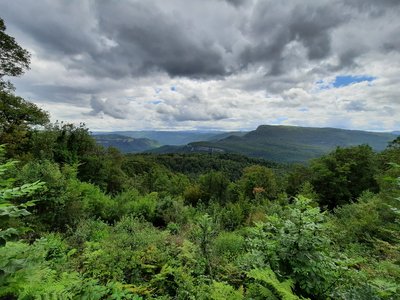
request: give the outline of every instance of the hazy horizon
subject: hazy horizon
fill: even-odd
[[[288,126],[297,127],[316,128],[320,128],[339,129],[344,130],[361,131],[381,133],[388,133],[390,134],[400,132],[400,130],[389,130],[385,131],[375,130],[348,129],[347,128],[329,127],[308,126],[294,125],[286,125],[278,124],[280,125],[268,124],[261,124],[253,128],[245,129],[231,130],[211,129],[213,128],[207,129],[202,128],[198,129],[189,129],[183,130],[174,128],[158,129],[141,129],[133,130],[129,129],[123,130],[92,130],[89,128],[90,133],[110,133],[127,132],[131,131],[132,132],[186,132],[241,132],[247,132],[255,130],[260,126]]]

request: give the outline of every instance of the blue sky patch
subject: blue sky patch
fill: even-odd
[[[285,121],[288,120],[288,117],[282,116],[277,118],[276,118],[274,122],[276,124],[280,124]]]
[[[350,85],[356,83],[367,81],[367,82],[371,82],[376,79],[376,77],[368,76],[355,76],[347,75],[344,75],[340,76],[336,76],[335,80],[333,83],[333,87],[338,88]]]

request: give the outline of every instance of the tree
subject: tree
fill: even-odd
[[[357,199],[363,191],[368,190],[372,192],[377,192],[379,188],[375,178],[377,171],[377,161],[376,156],[371,147],[367,145],[354,146],[356,147],[342,148],[338,147],[336,150],[327,155],[313,161],[311,165],[312,174],[311,182],[319,196],[319,201],[321,206],[325,206],[329,209],[333,209],[340,205],[350,202]]]
[[[266,196],[267,198],[272,199],[276,197],[278,190],[274,172],[270,169],[266,167],[258,165],[254,165],[244,169],[243,175],[239,182],[242,188],[242,190],[245,196],[246,197],[251,199],[256,198],[256,195],[261,194]]]
[[[399,149],[400,147],[400,136],[397,137],[397,138],[390,142],[389,141],[388,148],[393,149]]]
[[[6,27],[2,18],[0,18],[0,90],[14,89],[12,85],[9,81],[4,81],[3,76],[18,76],[24,73],[24,70],[29,69],[30,60],[30,56],[29,52],[17,44],[14,38],[10,36],[5,33]]]
[[[286,177],[286,191],[289,196],[296,196],[299,192],[304,184],[309,180],[311,176],[311,172],[309,168],[307,166],[299,164],[294,164],[291,168]]]
[[[224,174],[221,172],[210,171],[212,172],[207,173],[199,177],[200,188],[202,193],[202,200],[207,201],[214,199],[220,202],[220,203],[224,203],[226,199],[227,188],[230,182]]]
[[[32,130],[32,126],[39,125],[44,125],[49,122],[49,117],[48,113],[38,107],[34,104],[27,101],[20,97],[14,95],[14,94],[4,91],[0,91],[0,144],[7,144],[7,151],[9,156],[14,156],[26,150],[28,139]]]
[[[25,70],[29,68],[30,58],[29,52],[21,47],[16,43],[14,38],[5,33],[6,26],[0,17],[0,144],[8,144],[7,148],[9,156],[14,156],[19,153],[26,147],[27,137],[32,125],[43,125],[49,122],[49,117],[47,113],[39,108],[34,104],[28,102],[21,98],[16,96],[9,91],[14,88],[11,83],[3,79],[4,76],[20,76]]]
[[[388,144],[387,148],[379,154],[379,160],[380,168],[384,170],[387,170],[391,168],[390,163],[395,163],[400,164],[400,136],[397,137],[397,138],[390,142]]]

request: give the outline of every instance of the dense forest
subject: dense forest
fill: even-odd
[[[1,55],[0,128],[0,255],[0,299],[296,299],[398,299],[400,285],[400,138],[394,139],[382,152],[376,152],[367,145],[339,148],[306,164],[280,164],[233,154],[123,154],[116,149],[98,146],[84,124],[49,123],[49,114],[15,94],[10,83],[5,81],[2,76],[19,76],[29,65],[29,54],[5,33],[5,25],[0,18],[1,48],[6,55]]]

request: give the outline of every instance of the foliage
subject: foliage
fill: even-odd
[[[294,203],[283,211],[281,216],[270,216],[265,223],[258,223],[256,227],[249,229],[249,237],[250,259],[254,258],[251,267],[261,267],[270,266],[273,271],[284,276],[290,276],[294,281],[296,289],[305,295],[322,295],[330,289],[339,275],[339,267],[329,252],[331,242],[325,233],[326,229],[324,225],[324,214],[320,213],[319,209],[311,206],[311,200],[300,196]]]
[[[198,217],[195,228],[193,234],[194,239],[197,243],[199,247],[202,258],[205,264],[205,274],[212,274],[212,268],[210,258],[211,260],[211,246],[213,238],[216,234],[216,230],[215,225],[212,219],[207,213]]]
[[[73,289],[79,281],[76,273],[70,274],[64,272],[59,273],[46,262],[46,257],[49,253],[49,249],[41,247],[44,241],[38,241],[35,245],[31,246],[25,243],[20,242],[14,243],[8,243],[6,247],[0,249],[1,255],[0,263],[3,273],[0,280],[2,287],[1,296],[5,296],[18,295],[20,299],[27,297],[37,297],[41,295],[50,295],[68,298],[72,296]]]
[[[355,203],[345,205],[335,210],[335,216],[333,219],[336,228],[340,227],[340,230],[335,232],[334,234],[339,235],[342,242],[362,242],[364,243],[370,241],[372,237],[386,237],[386,232],[379,231],[382,229],[379,213],[381,203],[381,199],[377,196],[369,192],[367,192],[360,196],[357,202]]]
[[[256,166],[251,166],[244,169],[244,172],[239,184],[241,185],[244,196],[250,199],[254,199],[260,195],[265,196],[270,199],[274,199],[277,195],[278,189],[275,176],[272,170],[262,166],[254,165]]]
[[[181,173],[191,177],[201,175],[211,171],[220,172],[224,173],[231,180],[237,180],[241,177],[244,168],[253,165],[260,165],[272,168],[278,168],[283,167],[277,163],[275,163],[261,159],[252,158],[238,154],[228,153],[220,153],[206,154],[196,153],[188,154],[173,153],[169,154],[158,154],[160,155],[145,154],[127,155],[131,161],[137,161],[140,159],[153,162],[164,166],[174,173]]]
[[[211,172],[190,179],[184,175],[173,172],[151,161],[136,161],[133,173],[123,171],[131,180],[128,188],[114,195],[107,195],[96,185],[78,180],[79,165],[54,162],[54,157],[46,160],[30,161],[18,170],[11,161],[3,169],[15,174],[15,180],[4,180],[5,184],[22,185],[29,180],[46,181],[46,186],[33,197],[26,195],[26,200],[39,200],[23,220],[35,232],[24,235],[30,242],[9,242],[1,250],[0,267],[7,271],[2,276],[3,295],[21,297],[41,297],[45,296],[96,299],[108,298],[141,299],[300,299],[305,296],[314,299],[392,299],[399,291],[399,210],[396,164],[385,169],[376,177],[381,189],[379,193],[363,192],[354,203],[342,205],[333,211],[321,211],[313,198],[318,196],[309,182],[305,180],[297,189],[298,195],[295,199],[277,191],[285,189],[284,177],[276,176],[271,170],[261,166],[254,166],[243,170],[243,177],[232,183],[222,172]],[[110,153],[123,166],[126,157]],[[255,188],[264,188],[263,192],[244,195]],[[266,193],[268,185],[274,194],[268,197]],[[16,204],[24,202],[18,197],[13,200]],[[146,188],[135,189],[142,182]]]
[[[7,171],[18,162],[13,160],[0,164],[0,237],[0,247],[4,246],[7,240],[20,234],[22,228],[9,227],[9,218],[16,218],[29,215],[27,208],[35,205],[35,200],[28,201],[18,204],[14,203],[13,200],[26,196],[30,196],[43,187],[44,183],[39,181],[15,187],[12,186],[14,179],[12,178],[2,179]],[[0,144],[0,162],[4,156],[4,146]]]
[[[214,281],[211,287],[211,290],[210,299],[217,300],[223,300],[227,299],[238,300],[244,299],[243,296],[243,291],[241,290],[237,291],[231,286],[227,284],[220,282],[218,282]]]
[[[202,200],[202,193],[200,185],[196,184],[195,185],[191,185],[186,188],[183,194],[184,198],[186,203],[189,204],[196,206],[198,202]]]
[[[250,297],[257,297],[261,296],[270,298],[286,300],[296,300],[300,298],[295,295],[292,290],[293,286],[293,282],[291,280],[287,280],[283,282],[279,281],[274,273],[271,269],[255,269],[248,272],[247,275],[248,277],[256,280],[257,281],[250,286]],[[257,293],[254,292],[257,291]]]
[[[378,185],[374,177],[377,172],[377,165],[376,156],[372,149],[365,144],[360,146],[345,148],[339,148],[327,155],[313,161],[311,165],[312,175],[311,182],[319,196],[320,205],[332,209],[356,199],[363,191],[368,190],[374,192],[378,192]]]
[[[231,259],[243,253],[244,251],[245,242],[243,237],[237,233],[231,232],[221,232],[215,239],[213,243],[213,250],[216,256],[223,258]]]
[[[43,159],[52,159],[56,162],[62,164],[72,164],[76,163],[86,155],[84,154],[91,153],[96,146],[95,142],[90,136],[88,130],[82,122],[78,127],[72,124],[55,122],[55,124],[50,124],[47,126],[45,131],[37,132],[32,145],[35,156]],[[46,144],[42,145],[45,140]]]
[[[229,184],[229,180],[226,177],[222,172],[211,172],[200,176],[199,181],[201,193],[201,199],[207,202],[213,199],[223,204],[226,200],[227,194],[227,189]]]
[[[211,172],[190,178],[159,165],[151,159],[136,160],[128,169],[122,171],[126,157],[110,150],[101,154],[111,159],[106,163],[98,157],[93,162],[110,172],[112,160],[128,179],[127,186],[122,192],[106,195],[97,185],[79,180],[80,165],[64,161],[56,162],[53,154],[45,160],[31,160],[18,170],[14,162],[7,162],[1,169],[15,174],[15,180],[4,180],[4,184],[24,186],[24,182],[39,180],[47,183],[34,197],[25,194],[25,201],[39,200],[34,207],[27,208],[30,214],[14,225],[21,226],[23,222],[35,231],[24,235],[30,242],[7,243],[3,249],[1,267],[8,272],[2,277],[5,295],[36,297],[44,296],[97,299],[107,298],[210,299],[298,299],[302,297],[344,299],[389,299],[398,293],[399,228],[398,182],[393,176],[398,176],[396,165],[382,170],[374,169],[381,192],[362,192],[354,203],[342,205],[333,211],[322,212],[314,199],[321,197],[307,180],[298,180],[296,199],[278,191],[286,188],[285,177],[276,176],[272,170],[262,166],[245,167],[242,177],[233,183],[221,172]],[[14,205],[23,204],[22,197],[12,199]],[[64,235],[47,234],[50,230]],[[92,154],[83,152],[77,158]],[[46,286],[37,286],[43,281]]]
[[[0,90],[0,144],[7,144],[7,152],[9,157],[22,154],[28,151],[29,147],[30,137],[33,131],[31,127],[37,125],[44,125],[49,122],[49,117],[47,113],[34,104],[27,101],[9,92],[3,91]]]
[[[30,58],[29,52],[17,44],[14,38],[5,33],[6,27],[2,18],[0,18],[0,91],[7,89],[11,89],[14,87],[8,81],[4,81],[3,76],[18,76],[22,74],[25,70],[29,68]]]
[[[240,227],[244,222],[246,215],[245,216],[245,211],[246,207],[244,206],[242,202],[238,202],[234,203],[230,202],[223,207],[219,207],[220,211],[217,217],[218,217],[219,224],[226,230],[231,231],[236,229]]]
[[[78,272],[64,269],[70,258],[72,252],[67,252],[66,246],[60,238],[54,235],[50,235],[37,241],[32,245],[21,242],[17,242],[9,243],[6,247],[0,248],[0,263],[1,269],[5,271],[0,277],[0,284],[2,288],[0,292],[0,297],[9,297],[16,296],[20,299],[102,299],[107,296],[111,299],[141,299],[131,292],[128,287],[113,281],[101,286],[98,281],[92,279],[86,280]]]
[[[160,232],[149,224],[132,217],[124,217],[110,229],[110,234],[98,242],[89,242],[87,243],[82,256],[85,275],[98,279],[101,282],[105,283],[111,280],[127,283],[140,284],[144,278],[149,278],[157,272],[165,262],[165,256],[163,242],[165,238],[165,234]]]
[[[287,183],[286,190],[289,196],[296,196],[299,192],[301,188],[306,182],[310,180],[312,174],[310,168],[304,165],[300,164],[296,164],[292,165],[287,174],[286,179]]]
[[[393,141],[389,142],[388,147],[386,148],[391,149],[396,149],[400,148],[400,136],[396,137]]]

